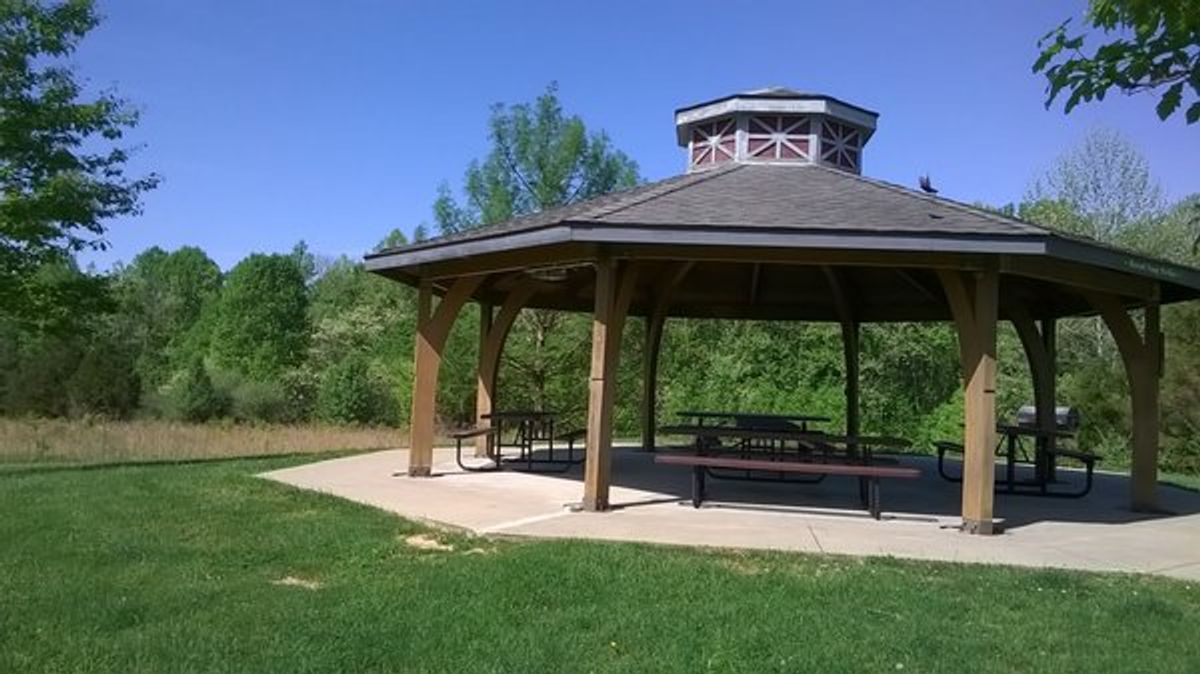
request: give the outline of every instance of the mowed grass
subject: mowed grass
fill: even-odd
[[[253,474],[299,461],[278,458],[186,464],[8,471],[0,477],[0,672],[246,672],[475,671],[1004,672],[1191,671],[1200,663],[1200,586],[1156,578],[782,554],[721,552],[620,544],[491,540],[436,532],[372,509],[258,479]],[[412,545],[435,539],[448,550]]]

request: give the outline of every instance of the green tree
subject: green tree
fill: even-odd
[[[1029,190],[1020,212],[1023,217],[1031,217],[1045,225],[1105,242],[1120,243],[1134,225],[1161,217],[1164,209],[1164,201],[1161,188],[1151,174],[1148,162],[1133,144],[1118,132],[1106,129],[1093,129],[1078,144],[1060,155],[1043,175],[1035,179]]]
[[[169,388],[169,402],[171,415],[179,420],[191,422],[204,422],[222,415],[227,411],[228,401],[217,391],[201,358],[194,358],[176,375]]]
[[[434,218],[442,234],[450,234],[633,187],[639,180],[637,165],[626,154],[614,148],[604,132],[589,132],[581,117],[564,113],[556,85],[552,83],[532,104],[494,105],[490,122],[491,149],[483,160],[471,162],[464,179],[465,200],[461,205],[444,184],[434,205]],[[551,311],[523,311],[510,338],[501,375],[501,387],[510,391],[506,405],[530,405],[539,409],[552,405],[564,410],[580,407],[586,392],[578,383],[579,368],[585,367],[588,343],[577,336],[586,333],[585,318]],[[447,348],[455,351],[468,336],[456,327]],[[455,409],[468,409],[472,395],[466,392],[456,397]],[[519,378],[519,384],[510,388],[503,383],[510,377]]]
[[[405,245],[410,242],[403,231],[397,228],[393,228],[374,248],[374,252],[379,252],[391,248]]]
[[[322,420],[334,423],[375,423],[383,416],[385,403],[381,392],[381,383],[372,375],[367,359],[357,353],[347,357],[329,369],[322,378],[318,394],[317,413]]]
[[[190,334],[209,305],[217,299],[220,290],[222,277],[219,267],[198,247],[184,247],[169,253],[156,246],[137,255],[130,264],[116,271],[116,293],[119,299],[119,317],[129,341],[136,345],[138,372],[147,386],[156,387],[165,383],[174,368],[200,352],[190,352]]]
[[[102,337],[91,341],[71,376],[66,382],[66,392],[72,414],[97,414],[109,418],[126,418],[134,412],[139,403],[141,388],[131,353],[127,346],[114,339]]]
[[[111,91],[87,100],[67,60],[83,38],[100,21],[91,0],[46,3],[33,0],[7,0],[0,4],[0,198],[0,313],[37,318],[41,309],[38,300],[56,292],[39,286],[38,270],[48,263],[61,264],[77,251],[103,247],[107,219],[139,212],[141,194],[158,184],[156,175],[130,179],[124,172],[129,150],[117,145],[125,131],[137,123],[137,113]],[[55,298],[61,302],[76,301],[79,284]]]
[[[1088,34],[1069,34],[1069,19],[1045,35],[1038,43],[1040,54],[1033,66],[1033,72],[1046,72],[1048,109],[1062,91],[1069,92],[1064,108],[1068,114],[1078,103],[1102,100],[1113,87],[1128,94],[1146,91],[1163,91],[1157,107],[1157,115],[1165,121],[1180,108],[1187,88],[1192,99],[1200,98],[1200,0],[1090,0],[1084,22],[1112,38],[1089,54],[1083,51]],[[1184,114],[1189,125],[1200,119],[1200,100],[1193,100]]]
[[[211,355],[216,366],[238,372],[257,380],[273,377],[303,361],[308,344],[307,295],[304,274],[292,256],[253,254],[238,263],[229,273],[217,304],[211,340]]]
[[[603,132],[589,133],[581,117],[565,115],[558,97],[557,85],[552,83],[533,104],[497,105],[493,107],[490,123],[491,150],[483,160],[471,162],[464,179],[465,204],[459,205],[444,184],[434,205],[435,220],[443,234],[494,223],[634,186],[639,180],[637,165],[621,151],[616,150]]]

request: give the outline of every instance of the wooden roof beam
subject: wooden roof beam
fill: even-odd
[[[1113,271],[1103,268],[1041,257],[1001,256],[1000,261],[1000,273],[1032,278],[1084,291],[1105,293],[1135,299],[1142,303],[1155,302],[1159,299],[1160,287],[1158,282],[1147,278]]]

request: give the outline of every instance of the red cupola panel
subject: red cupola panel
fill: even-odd
[[[859,171],[859,154],[861,147],[861,132],[854,127],[831,120],[825,119],[822,124],[821,142],[822,141],[821,157],[823,161],[846,170]]]
[[[692,126],[691,143],[691,163],[693,167],[712,165],[734,160],[736,153],[736,123],[734,117],[729,117]]]
[[[808,117],[795,115],[760,115],[748,117],[747,153],[751,159],[767,161],[808,160],[810,153],[810,143],[811,123]]]

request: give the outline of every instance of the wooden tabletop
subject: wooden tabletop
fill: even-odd
[[[783,440],[798,440],[818,443],[875,447],[909,447],[912,443],[905,439],[896,437],[863,435],[857,436],[832,434],[815,431],[776,429],[758,429],[723,426],[708,426],[689,424],[660,426],[658,432],[667,435],[687,435],[699,437],[718,437],[744,439]]]
[[[827,416],[820,416],[808,414],[765,414],[754,411],[679,411],[676,416],[689,416],[695,419],[771,419],[781,421],[834,421]]]
[[[556,416],[555,412],[548,411],[526,410],[501,410],[481,415],[482,418],[493,419],[536,419]]]
[[[1017,435],[1033,437],[1043,437],[1072,438],[1076,435],[1074,432],[1056,429],[1054,430],[1047,430],[1036,427],[1002,424],[997,424],[997,432],[1009,435]]]

